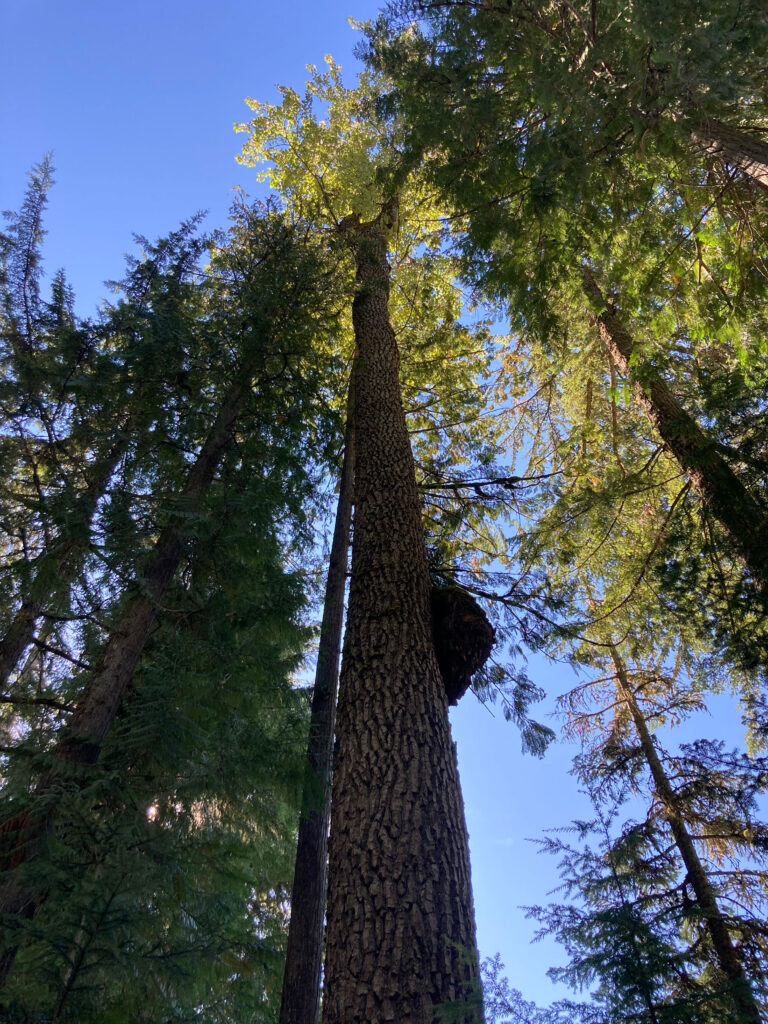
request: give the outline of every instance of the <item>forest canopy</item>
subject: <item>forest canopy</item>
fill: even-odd
[[[308,68],[304,90],[280,85],[277,100],[249,99],[239,159],[270,192],[261,202],[237,192],[227,225],[208,231],[197,215],[155,239],[139,237],[108,303],[82,317],[64,271],[43,274],[47,205],[56,194],[50,156],[31,169],[24,199],[0,233],[0,1007],[5,1021],[345,1024],[362,1021],[564,1024],[757,1024],[768,1019],[768,488],[768,261],[768,117],[764,67],[768,22],[760,2],[718,0],[706,6],[637,1],[426,0],[392,4],[361,28],[363,72],[349,83],[334,60]],[[516,965],[477,945],[465,812],[447,708],[477,699],[509,721],[508,742],[539,758],[561,737],[577,745],[572,770],[590,815],[533,838],[560,876],[552,901],[527,907],[531,938],[553,937],[562,953],[549,975],[573,994],[538,1005]],[[725,695],[743,724],[737,746],[716,720],[701,716]],[[545,664],[567,665],[569,685],[552,693]],[[545,725],[534,704],[546,695],[558,714]],[[528,890],[500,868],[498,885]]]

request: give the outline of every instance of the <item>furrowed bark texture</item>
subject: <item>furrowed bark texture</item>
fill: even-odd
[[[82,564],[82,559],[87,543],[70,538],[61,538],[57,549],[44,555],[39,569],[0,643],[0,688],[4,689],[9,677],[18,665],[26,649],[33,640],[37,622],[45,610],[53,607],[65,597]],[[73,518],[80,522],[90,522],[126,447],[128,438],[126,432],[95,471],[94,476],[81,498]]]
[[[358,355],[355,385],[355,519],[351,580],[337,721],[337,753],[334,761],[323,1024],[353,1024],[364,1021],[431,1024],[436,1021],[481,1022],[483,1017],[477,958],[466,827],[444,691],[431,636],[428,569],[412,458],[400,393],[398,352],[388,313],[388,269],[385,241],[375,225],[359,225],[350,240],[357,257],[358,288],[352,311]]]
[[[354,373],[350,382],[345,443],[335,523],[330,554],[312,702],[303,806],[299,823],[296,859],[291,898],[291,915],[281,1002],[280,1024],[316,1024],[319,1018],[324,918],[327,881],[327,853],[331,790],[331,776],[337,693],[353,495],[354,457]]]
[[[638,383],[637,393],[647,415],[709,509],[725,530],[764,595],[768,598],[768,518],[765,511],[750,494],[720,453],[716,444],[705,435],[695,418],[685,411],[663,380],[657,376],[647,377],[639,384],[630,364],[634,340],[610,304],[606,302],[590,270],[584,270],[584,288],[589,299],[604,308],[597,318],[597,327],[602,340],[624,376]]]
[[[120,619],[112,631],[101,658],[85,685],[81,699],[53,754],[57,762],[36,787],[36,796],[46,798],[69,766],[94,764],[118,711],[123,695],[137,665],[161,604],[180,562],[186,537],[184,519],[197,514],[231,439],[231,430],[247,393],[250,376],[246,370],[242,379],[231,387],[188,476],[179,498],[178,507],[182,518],[162,529],[143,575],[140,594],[129,601]],[[10,842],[3,852],[5,871],[14,869],[38,856],[41,841],[51,827],[55,807],[49,799],[43,801],[45,809],[39,816],[24,815],[22,820],[13,819],[2,826]],[[0,891],[0,914],[32,919],[44,896],[11,876]],[[0,988],[4,985],[16,955],[16,940],[11,927],[0,940]]]
[[[718,157],[754,180],[764,189],[768,190],[768,145],[761,136],[726,124],[716,119],[710,118],[703,121],[699,129],[694,135],[694,139],[708,154]]]
[[[636,701],[623,661],[615,648],[611,646],[611,654],[616,672],[619,694],[628,706],[653,781],[655,792],[661,803],[696,898],[710,934],[713,948],[722,972],[731,984],[731,993],[741,1021],[761,1024],[762,1018],[741,961],[717,901],[716,896],[687,827],[676,796],[659,757],[645,719]]]

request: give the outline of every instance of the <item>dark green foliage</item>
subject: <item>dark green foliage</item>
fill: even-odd
[[[67,836],[49,844],[46,859],[50,894],[17,961],[8,991],[27,1008],[60,1006],[61,1019],[82,1020],[238,1020],[257,1011],[267,991],[275,995],[279,985],[284,937],[286,887],[291,879],[294,818],[299,791],[307,709],[300,693],[287,686],[286,675],[296,667],[305,636],[295,621],[302,594],[296,582],[280,570],[276,542],[264,543],[245,502],[224,526],[254,530],[247,545],[220,538],[190,568],[192,583],[171,596],[175,614],[154,636],[93,782],[83,791],[67,794]],[[246,498],[259,499],[252,487]]]
[[[3,493],[6,538],[2,569],[5,624],[15,622],[24,606],[33,609],[32,630],[8,678],[2,743],[5,876],[35,894],[39,910],[31,921],[10,915],[3,922],[3,941],[21,947],[2,998],[8,1020],[150,1021],[269,1021],[276,1012],[308,710],[304,693],[293,684],[307,639],[304,584],[287,563],[305,549],[310,535],[305,520],[312,465],[337,444],[337,419],[325,410],[329,363],[310,347],[335,329],[333,284],[296,225],[290,227],[273,209],[236,205],[231,230],[212,241],[198,234],[196,219],[156,244],[142,240],[143,258],[131,261],[117,298],[96,323],[76,322],[62,277],[55,279],[51,304],[27,302],[34,315],[22,322],[16,270],[4,276],[6,382],[18,405],[3,411],[18,444],[6,444],[13,485]],[[56,762],[57,740],[131,594],[135,594],[158,532],[169,521],[182,524],[182,558],[97,764],[75,769]],[[193,507],[179,493],[222,401],[236,387],[243,395],[241,412],[203,503]],[[38,228],[4,236],[5,267],[29,263],[27,294],[35,296],[43,185],[34,178],[23,216]],[[50,821],[31,858],[19,866],[14,845],[32,820]],[[30,356],[18,346],[19,324],[28,328]]]

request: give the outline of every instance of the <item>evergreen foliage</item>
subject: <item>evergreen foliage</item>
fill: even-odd
[[[4,240],[6,386],[18,403],[5,411],[4,428],[20,453],[5,498],[10,523],[4,569],[9,629],[24,602],[34,610],[32,631],[9,675],[5,699],[3,845],[7,883],[34,894],[36,914],[5,914],[4,949],[20,948],[3,996],[8,1020],[269,1020],[280,979],[287,893],[307,715],[305,695],[292,684],[308,635],[302,621],[306,586],[286,561],[308,547],[306,513],[312,469],[336,443],[336,418],[325,413],[325,368],[308,344],[336,329],[331,280],[300,234],[276,213],[239,202],[228,234],[204,239],[192,221],[133,260],[115,301],[95,324],[72,321],[67,334],[50,329],[51,311],[64,293],[60,277],[48,306],[36,294],[39,229],[13,227]],[[71,713],[87,690],[89,674],[137,589],[155,537],[172,515],[181,526],[182,554],[137,667],[95,765],[62,769],[59,752]],[[179,500],[179,493],[224,394],[238,385],[244,404],[201,506]],[[45,177],[35,176],[23,214],[31,223],[41,208]],[[19,286],[21,259],[32,268]]]
[[[300,683],[321,570],[323,493],[333,487],[355,346],[352,312],[385,286],[363,273],[391,265],[388,306],[433,585],[462,588],[480,601],[497,631],[494,655],[473,685],[520,727],[524,748],[541,756],[554,733],[528,716],[543,691],[526,670],[530,650],[570,663],[581,678],[559,701],[565,734],[582,743],[573,770],[593,801],[594,816],[540,842],[561,863],[558,902],[529,910],[569,957],[551,976],[588,995],[540,1009],[507,983],[498,956],[481,967],[490,1022],[624,1024],[757,1023],[768,1011],[766,766],[768,645],[767,206],[765,51],[768,21],[759,0],[717,0],[712,4],[607,1],[421,0],[394,4],[367,31],[368,69],[350,90],[333,60],[276,104],[253,101],[241,162],[260,165],[283,208],[236,202],[229,230],[205,236],[196,217],[155,243],[142,238],[112,301],[92,321],[79,318],[63,271],[45,288],[41,257],[44,212],[54,173],[48,157],[31,173],[25,202],[0,235],[0,861],[2,1014],[10,1021],[244,1022],[278,1019],[296,827],[305,789],[309,701]],[[673,728],[725,691],[741,701],[748,751],[730,751],[717,739],[675,745]],[[138,607],[146,621],[107,718],[96,727],[88,711]],[[495,316],[507,317],[509,333],[495,334]]]
[[[450,212],[444,234],[473,284],[507,307],[514,333],[499,355],[519,426],[508,436],[520,497],[517,528],[498,559],[510,582],[504,600],[523,642],[569,660],[589,675],[566,700],[569,729],[587,745],[578,771],[591,792],[604,785],[597,827],[605,843],[592,854],[558,844],[574,904],[542,911],[545,928],[563,940],[572,961],[559,978],[599,986],[590,1005],[552,1007],[551,1019],[625,1020],[761,1019],[738,973],[747,975],[763,1007],[765,956],[757,930],[733,909],[761,921],[763,888],[761,825],[740,817],[750,784],[728,773],[733,761],[702,743],[661,762],[651,734],[706,706],[708,690],[729,685],[740,693],[755,749],[764,741],[765,604],[766,496],[762,452],[766,435],[763,235],[766,213],[762,167],[747,152],[751,135],[759,151],[765,116],[763,83],[751,50],[767,27],[762,9],[750,4],[683,5],[672,14],[655,4],[442,2],[390,5],[386,16],[368,28],[367,58],[390,78],[377,109],[408,126],[402,145],[404,167],[417,163]],[[624,831],[625,847],[599,824],[613,815],[611,800],[638,793],[640,766],[652,776],[650,817]],[[516,996],[490,1008],[519,1020],[540,1013]],[[702,872],[695,895],[681,882],[697,857]],[[619,685],[610,652],[629,667],[631,682]],[[754,514],[737,528],[730,513],[748,505]],[[757,761],[750,766],[757,793],[766,787]],[[727,886],[755,886],[742,902]],[[733,127],[732,147],[712,142]],[[650,959],[630,955],[636,941]],[[713,488],[720,473],[723,505]],[[715,789],[696,790],[706,776]]]

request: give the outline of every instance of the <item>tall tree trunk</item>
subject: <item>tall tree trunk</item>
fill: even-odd
[[[590,300],[603,309],[597,317],[597,325],[600,336],[623,375],[636,383],[638,396],[649,418],[711,512],[722,526],[764,595],[768,598],[768,519],[764,510],[750,494],[721,454],[716,443],[705,435],[695,418],[684,409],[660,377],[646,374],[639,383],[629,361],[636,344],[610,303],[605,300],[591,271],[586,268],[583,275],[585,293]]]
[[[250,389],[252,367],[245,368],[226,394],[219,412],[192,467],[177,502],[179,517],[162,530],[143,573],[139,593],[128,601],[108,640],[99,662],[85,684],[81,699],[53,752],[54,764],[36,787],[35,798],[39,799],[43,810],[36,816],[33,810],[8,821],[2,827],[7,844],[3,857],[5,871],[12,871],[36,857],[46,832],[52,827],[55,808],[50,795],[57,781],[65,774],[71,777],[71,766],[93,764],[116,717],[123,695],[136,667],[161,604],[180,562],[187,534],[185,523],[199,514],[203,500],[231,440],[231,430]],[[40,891],[34,891],[11,875],[0,890],[0,914],[32,919],[43,897]],[[4,985],[18,949],[12,931],[7,931],[0,947],[0,988]]]
[[[354,467],[354,366],[348,400],[344,451],[335,523],[330,554],[311,711],[306,774],[291,898],[291,913],[279,1024],[317,1024],[320,1005],[320,989],[327,873],[327,853],[331,790],[331,772],[349,542],[352,514]]]
[[[388,312],[389,276],[385,240],[379,223],[342,222],[356,257],[358,285],[353,305],[353,322],[358,354],[355,388],[355,519],[351,580],[337,721],[337,749],[333,775],[323,1024],[349,1024],[367,1021],[430,1024],[444,1017],[458,1023],[483,1021],[477,957],[466,826],[445,695],[431,636],[428,569],[413,462],[401,400],[398,351]]]
[[[761,1024],[762,1019],[739,955],[734,945],[707,874],[687,828],[684,815],[657,752],[645,719],[637,703],[622,658],[613,644],[610,649],[615,671],[619,694],[629,709],[653,783],[656,794],[661,803],[701,912],[705,919],[717,960],[723,973],[730,983],[732,996],[740,1015],[739,1020],[753,1024]]]
[[[82,564],[82,560],[89,538],[83,541],[71,536],[59,538],[55,550],[44,553],[20,605],[0,643],[0,688],[4,689],[11,674],[17,666],[24,652],[33,639],[37,622],[44,611],[52,608],[65,597]],[[78,527],[90,522],[116,468],[127,446],[128,436],[123,426],[122,436],[94,469],[92,478],[73,511],[73,520]]]
[[[768,144],[762,137],[743,129],[733,127],[713,118],[706,118],[692,137],[708,154],[718,157],[750,177],[764,189],[768,191]]]

